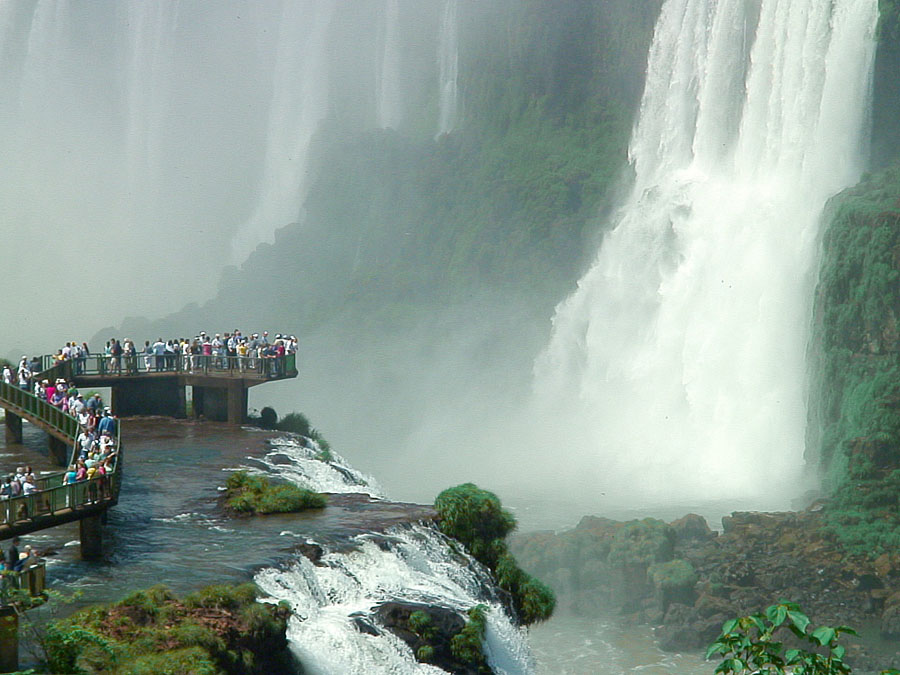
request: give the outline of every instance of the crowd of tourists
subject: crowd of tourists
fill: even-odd
[[[237,329],[231,332],[209,334],[204,331],[192,338],[158,338],[154,341],[145,340],[143,345],[136,344],[131,338],[107,340],[102,353],[92,353],[86,343],[69,342],[54,355],[55,361],[72,361],[75,374],[83,372],[87,358],[96,356],[100,372],[112,374],[136,374],[141,370],[158,372],[175,370],[188,372],[207,371],[211,369],[249,371],[256,370],[269,375],[278,375],[281,364],[278,358],[297,351],[297,338],[293,335],[277,333],[272,338],[268,331],[246,335]]]

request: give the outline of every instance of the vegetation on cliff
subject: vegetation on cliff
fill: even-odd
[[[245,471],[237,471],[229,476],[226,483],[225,506],[233,511],[243,514],[264,514],[296,512],[313,508],[324,508],[327,503],[325,496],[288,483],[272,485],[265,476],[252,475]]]
[[[197,675],[231,674],[236,675],[290,672],[293,668],[285,634],[289,610],[283,607],[256,602],[257,590],[252,583],[235,586],[212,586],[188,595],[180,601],[163,585],[132,593],[118,603],[89,607],[63,620],[54,621],[38,634],[47,672],[80,674],[105,673],[140,674],[191,673]]]
[[[443,491],[438,496],[435,502],[440,530],[447,535],[461,542],[473,557],[492,571],[499,586],[511,594],[514,608],[520,621],[526,625],[545,620],[551,616],[555,605],[555,597],[549,587],[522,570],[508,549],[504,538],[516,528],[515,518],[503,508],[497,496],[469,482]]]
[[[852,552],[868,552],[876,555],[900,545],[897,489],[900,484],[900,166],[865,177],[861,183],[832,199],[826,214],[827,227],[824,233],[814,332],[812,416],[810,450],[822,470],[826,486],[834,493],[828,509],[830,528]]]

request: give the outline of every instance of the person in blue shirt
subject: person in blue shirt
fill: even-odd
[[[105,409],[102,419],[98,422],[97,430],[100,435],[107,434],[114,437],[116,433],[117,423],[116,418],[110,414],[109,409]]]

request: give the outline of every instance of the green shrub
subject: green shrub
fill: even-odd
[[[421,662],[426,663],[433,661],[434,657],[434,648],[429,645],[422,645],[417,649],[416,653],[416,657],[417,661]]]
[[[841,635],[857,635],[854,630],[846,626],[812,628],[810,620],[796,603],[783,600],[759,613],[726,621],[720,635],[707,651],[707,659],[717,654],[725,658],[716,668],[715,673],[742,675],[751,672],[772,675],[795,673],[799,675],[843,675],[851,673],[851,667],[844,662],[845,647],[839,644]],[[785,650],[779,632],[790,631],[805,647]],[[897,670],[885,670],[881,675],[897,675]]]
[[[327,503],[326,498],[322,495],[291,484],[271,485],[266,477],[248,474],[245,470],[232,473],[226,482],[226,505],[236,511],[243,513],[257,513],[262,514],[295,512],[312,508],[323,508]]]
[[[174,627],[168,632],[170,637],[176,640],[184,647],[201,647],[211,653],[223,652],[226,648],[224,641],[218,635],[208,628],[192,622],[186,621]]]
[[[460,632],[451,639],[450,647],[452,655],[462,663],[479,667],[485,665],[485,659],[483,651],[483,642],[486,625],[486,614],[487,608],[483,605],[477,605],[468,611],[468,620]]]
[[[408,620],[409,629],[418,635],[423,639],[427,641],[433,639],[436,633],[436,629],[433,625],[432,617],[427,613],[421,610],[418,610],[411,613]]]
[[[208,654],[200,647],[195,646],[176,650],[141,655],[124,664],[117,672],[126,675],[217,675],[222,672]]]
[[[258,590],[251,581],[237,586],[223,585],[215,585],[206,587],[185,596],[182,603],[189,608],[201,608],[234,610],[254,602],[257,596]]]
[[[259,426],[265,429],[275,429],[277,424],[278,416],[276,411],[272,408],[267,406],[262,409],[258,420]]]
[[[555,598],[551,589],[541,582],[522,571],[515,559],[509,552],[503,538],[515,529],[517,523],[512,515],[502,507],[497,495],[468,483],[441,491],[435,502],[441,531],[461,542],[472,556],[491,570],[499,586],[512,594],[513,603],[520,620],[527,625],[551,617],[555,604]]]
[[[692,565],[687,561],[681,559],[677,559],[664,563],[658,563],[650,566],[648,570],[648,574],[656,587],[663,589],[671,589],[689,587],[693,587],[696,583],[698,579],[697,575]]]
[[[311,426],[308,419],[303,413],[297,412],[293,412],[286,415],[279,420],[275,426],[277,430],[296,433],[309,438]]]
[[[668,561],[673,557],[675,536],[671,527],[662,521],[651,518],[628,522],[615,533],[608,558],[610,564],[649,564]]]
[[[516,522],[512,514],[502,508],[499,498],[495,494],[479,488],[471,482],[442,491],[435,500],[435,508],[438,513],[440,528],[445,534],[460,541],[475,558],[493,570],[496,566],[499,556],[506,550],[501,540],[516,528]]]

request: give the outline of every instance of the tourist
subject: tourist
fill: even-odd
[[[157,341],[153,345],[152,349],[155,356],[155,370],[159,372],[164,370],[165,363],[164,362],[166,350],[166,344],[160,336]]]
[[[116,417],[111,414],[111,409],[107,408],[103,411],[103,416],[100,420],[97,426],[97,430],[102,436],[104,433],[115,437],[117,425]]]
[[[5,384],[12,385],[13,383],[13,374],[12,370],[8,364],[4,364],[2,375],[2,380]]]
[[[19,563],[19,553],[18,546],[20,543],[20,538],[16,536],[12,540],[8,549],[7,549],[5,562],[7,570],[14,570]]]

